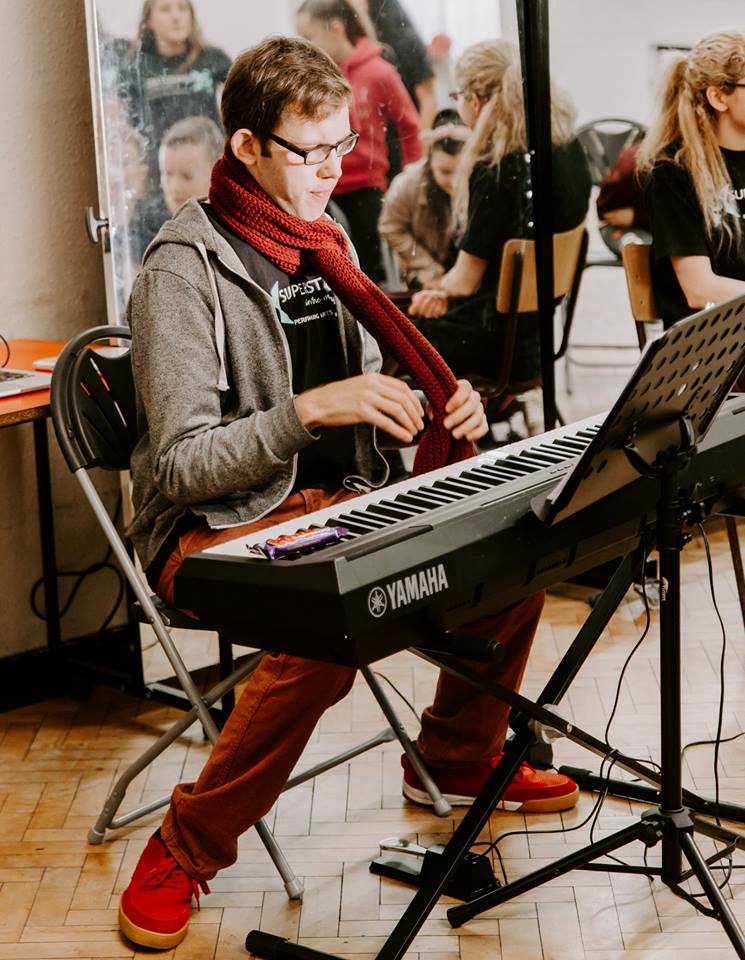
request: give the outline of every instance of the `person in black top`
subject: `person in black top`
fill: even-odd
[[[369,17],[379,41],[390,49],[394,63],[406,88],[419,111],[423,129],[429,129],[433,123],[437,108],[433,72],[424,43],[399,0],[353,0],[354,5],[365,12]]]
[[[459,251],[453,267],[445,275],[414,295],[409,313],[418,319],[419,327],[458,373],[494,377],[500,368],[500,327],[496,310],[496,293],[504,244],[510,238],[531,238],[533,225],[532,193],[522,101],[522,79],[518,50],[504,39],[479,43],[465,50],[456,67],[457,90],[453,95],[462,118],[474,131],[462,154],[453,202]],[[586,218],[591,188],[589,168],[582,147],[573,137],[574,109],[566,93],[554,87],[552,96],[553,182],[552,194],[554,231],[573,229]],[[536,380],[540,369],[538,321],[536,317],[521,322],[515,347],[511,380],[522,382]],[[451,309],[450,298],[461,298]]]
[[[193,116],[206,116],[221,127],[219,99],[232,59],[220,49],[206,45],[202,37],[191,0],[145,0],[136,39],[130,46],[123,82],[125,96],[131,115],[131,121],[144,135],[147,142],[151,193],[156,194],[159,190],[158,149],[165,133],[176,121]]]
[[[423,41],[399,0],[352,0],[354,6],[368,18],[379,42],[383,45],[383,57],[388,60],[396,67],[407,90],[419,113],[421,129],[427,131],[432,125],[438,109],[434,73]],[[390,181],[401,172],[404,166],[399,138],[395,125],[388,123],[386,131],[389,165],[388,174]]]
[[[671,66],[665,80],[661,113],[644,140],[639,151],[639,170],[645,178],[645,200],[649,211],[652,235],[652,280],[657,307],[666,326],[711,303],[718,303],[745,293],[745,242],[742,220],[745,215],[745,33],[733,30],[714,33],[701,39],[687,56],[678,58]]]

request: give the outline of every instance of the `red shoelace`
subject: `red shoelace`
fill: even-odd
[[[173,856],[167,855],[162,862],[152,869],[143,881],[143,885],[155,887],[190,888],[190,895],[195,897],[198,911],[200,907],[200,891],[206,895],[211,892],[207,883],[190,878]]]

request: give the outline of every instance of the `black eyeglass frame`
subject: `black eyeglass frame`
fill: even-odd
[[[306,150],[274,134],[268,134],[267,139],[271,140],[286,149],[302,158],[304,165],[318,165],[326,161],[333,150],[339,158],[348,154],[356,147],[360,134],[352,130],[350,134],[341,140],[334,144],[321,144]],[[321,159],[308,162],[308,158],[311,154],[320,149],[326,149],[325,156]],[[351,141],[351,145],[343,153],[339,153],[339,147]]]

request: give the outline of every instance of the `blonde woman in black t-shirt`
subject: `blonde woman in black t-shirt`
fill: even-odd
[[[496,310],[496,291],[504,244],[511,238],[533,237],[533,203],[523,103],[522,76],[519,52],[511,42],[501,39],[478,43],[464,50],[454,70],[457,88],[451,95],[463,120],[473,131],[461,155],[453,200],[458,251],[453,267],[414,296],[410,310],[422,332],[460,374],[497,375],[501,365],[502,329]],[[574,228],[586,218],[591,186],[586,156],[574,136],[575,109],[567,92],[552,84],[551,122],[552,128],[552,199],[554,230],[558,232]],[[532,381],[538,376],[541,364],[537,315],[521,321],[513,354],[512,381]]]
[[[661,113],[641,145],[638,163],[641,176],[645,177],[645,198],[650,216],[652,236],[652,279],[658,308],[666,326],[710,303],[718,303],[745,293],[745,242],[742,219],[745,214],[745,32],[732,30],[710,34],[699,41],[687,56],[678,58],[670,67],[664,82]]]

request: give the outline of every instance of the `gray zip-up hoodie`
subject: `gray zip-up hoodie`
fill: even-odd
[[[140,437],[131,459],[135,517],[128,531],[143,565],[147,569],[179,517],[189,509],[216,529],[241,524],[263,517],[287,497],[295,479],[298,453],[316,439],[299,421],[293,399],[291,363],[287,343],[269,295],[250,278],[233,248],[215,229],[197,200],[191,200],[163,227],[146,252],[143,268],[133,287],[126,315],[133,334],[132,357],[137,397]],[[380,367],[380,354],[376,344],[337,299],[339,324],[349,377]],[[355,474],[343,480],[350,490],[382,485],[387,478],[387,466],[375,443],[374,427],[362,423],[355,427]]]

